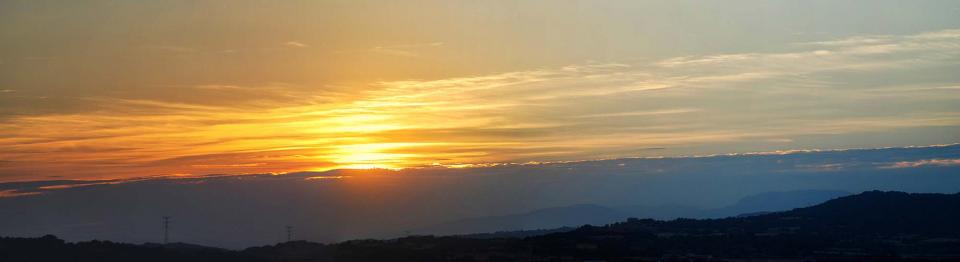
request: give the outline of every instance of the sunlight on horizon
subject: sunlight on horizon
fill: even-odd
[[[960,57],[960,23],[930,18],[931,7],[874,9],[923,22],[908,24],[886,16],[846,11],[847,17],[823,14],[857,5],[837,4],[838,8],[770,3],[758,7],[771,16],[744,16],[739,5],[713,3],[707,8],[692,8],[700,4],[633,1],[601,1],[588,6],[567,2],[505,4],[498,1],[455,1],[442,4],[366,4],[354,1],[280,2],[266,9],[258,4],[236,5],[146,1],[138,4],[88,4],[69,8],[30,2],[6,5],[0,13],[0,168],[0,181],[145,177],[169,174],[264,174],[311,170],[489,166],[501,163],[540,163],[636,157],[660,157],[808,149],[929,145],[960,142],[960,78],[956,74]],[[800,8],[818,20],[792,16]]]

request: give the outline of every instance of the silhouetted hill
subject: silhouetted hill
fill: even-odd
[[[141,179],[80,181],[64,180],[0,183],[0,235],[26,237],[52,234],[71,242],[99,239],[131,243],[155,242],[164,232],[157,222],[164,216],[173,217],[172,240],[233,249],[272,244],[282,239],[285,226],[294,226],[299,238],[330,243],[359,238],[396,238],[409,231],[415,234],[430,233],[419,229],[460,219],[518,214],[541,208],[586,203],[609,207],[628,214],[617,221],[630,217],[664,219],[680,217],[708,218],[691,214],[706,208],[734,204],[743,197],[775,190],[785,191],[824,188],[854,192],[876,189],[924,192],[952,193],[960,190],[960,165],[940,165],[929,160],[960,159],[960,144],[943,146],[850,150],[798,152],[782,154],[751,154],[696,157],[616,159],[580,162],[462,168],[418,168],[398,170],[333,170],[321,172],[299,172],[283,174],[214,175],[194,177],[162,177]],[[746,211],[781,211],[804,206],[794,205],[775,209]],[[641,206],[641,211],[620,209],[628,206]],[[918,165],[900,168],[897,163],[913,163]],[[722,217],[746,213],[735,212],[710,217]],[[528,225],[521,228],[546,228],[542,225]],[[576,221],[566,226],[579,226],[585,222]],[[497,227],[494,231],[515,229]]]
[[[165,244],[159,243],[145,243],[141,246],[148,247],[153,247],[170,249],[177,250],[195,250],[222,251],[226,249],[224,249],[193,244],[179,242],[169,243]]]
[[[445,235],[483,233],[481,232],[515,231],[558,228],[569,226],[578,226],[586,224],[607,224],[627,218],[628,214],[610,208],[596,205],[583,204],[570,206],[541,209],[525,213],[501,216],[466,219],[444,223],[416,230],[415,233]]]
[[[469,234],[473,237],[526,237],[550,233],[563,232],[570,230],[550,230],[565,227],[576,227],[587,224],[605,224],[624,220],[629,217],[648,218],[665,220],[679,218],[720,218],[746,214],[755,215],[814,205],[837,197],[849,195],[849,192],[832,190],[796,190],[798,191],[766,192],[745,197],[731,205],[712,209],[704,209],[681,206],[628,206],[612,208],[598,205],[586,204],[540,209],[524,213],[498,216],[463,219],[411,230],[417,234],[452,235]],[[483,232],[497,232],[496,234]]]
[[[706,209],[684,206],[634,206],[618,207],[617,209],[634,217],[666,220],[678,218],[721,218],[746,214],[757,214],[778,211],[783,211],[795,208],[811,206],[838,197],[850,195],[850,192],[835,190],[796,190],[794,191],[783,191],[765,192],[747,196],[728,206],[718,208]]]
[[[545,244],[549,250],[581,250],[563,252],[569,256],[616,258],[639,254],[654,256],[689,254],[697,254],[729,258],[751,258],[836,259],[852,257],[862,259],[939,258],[960,259],[960,217],[960,194],[918,194],[873,191],[839,198],[815,206],[755,216],[705,220],[681,219],[670,221],[659,221],[647,219],[635,219],[600,227],[587,226],[574,231],[529,239],[527,240]]]
[[[544,235],[548,234],[566,232],[572,231],[576,229],[575,227],[558,227],[560,228],[546,229],[529,230],[507,231],[498,231],[490,233],[479,233],[473,234],[457,235],[457,237],[470,238],[488,239],[499,238],[524,238],[528,237]]]
[[[911,194],[900,192],[892,192],[870,191],[854,196],[840,198],[812,207],[796,209],[790,212],[773,215],[780,218],[791,216],[806,218],[810,225],[846,231],[858,231],[862,233],[903,234],[919,234],[939,236],[960,236],[960,194]]]
[[[490,238],[414,236],[389,240],[357,240],[328,245],[299,241],[235,251],[201,248],[176,248],[123,244],[99,241],[68,243],[51,236],[39,238],[0,238],[0,261],[575,261],[592,260],[625,261],[725,261],[746,259],[755,260],[838,261],[960,261],[960,198],[960,194],[917,194],[873,191],[834,199],[815,206],[754,216],[704,220],[682,219],[663,221],[648,219],[634,219],[602,226],[584,226],[571,231],[524,238]]]
[[[851,193],[845,191],[831,190],[798,190],[796,191],[774,192],[766,192],[745,197],[741,199],[732,205],[720,208],[708,210],[704,211],[701,216],[693,218],[721,218],[746,214],[762,212],[772,212],[789,210],[795,208],[812,206],[836,198],[850,195]]]
[[[108,241],[90,241],[74,243],[68,243],[52,235],[48,235],[38,238],[0,238],[0,261],[10,262],[29,261],[53,261],[100,262],[143,261],[147,262],[158,261],[236,261],[241,258],[240,254],[226,250],[190,245],[175,244],[167,246],[155,244],[139,245],[112,242]]]

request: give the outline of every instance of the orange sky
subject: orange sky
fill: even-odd
[[[810,148],[876,147],[951,143],[960,140],[960,62],[960,22],[929,2],[910,8],[881,4],[869,13],[819,19],[819,14],[853,6],[792,6],[769,3],[739,5],[610,1],[587,4],[577,1],[427,1],[399,4],[359,1],[290,1],[269,5],[239,0],[228,5],[209,2],[169,1],[63,3],[39,1],[10,1],[0,6],[0,181],[64,178],[113,178],[184,174],[257,173],[356,168],[460,167],[499,162],[562,161],[641,156],[691,155]],[[744,5],[769,16],[742,16]],[[884,18],[895,12],[899,20]]]

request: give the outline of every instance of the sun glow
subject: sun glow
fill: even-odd
[[[405,74],[391,75],[389,71],[361,67],[364,77],[313,81],[266,77],[260,80],[241,81],[218,73],[191,79],[143,76],[165,73],[150,66],[149,74],[108,70],[110,77],[73,76],[83,80],[102,79],[111,81],[90,86],[132,86],[110,92],[82,92],[67,84],[63,90],[30,89],[61,84],[40,83],[0,89],[0,181],[30,180],[58,173],[73,179],[104,179],[166,174],[257,174],[340,169],[392,169],[430,167],[463,168],[495,166],[499,163],[532,163],[644,156],[698,155],[814,147],[812,136],[855,136],[867,132],[956,129],[960,124],[956,79],[899,83],[894,86],[875,86],[863,74],[912,75],[911,66],[893,66],[912,61],[924,61],[924,72],[945,72],[956,64],[954,54],[960,53],[960,29],[908,35],[867,35],[836,39],[832,42],[798,42],[797,48],[761,53],[708,53],[651,60],[448,72],[427,52],[456,47],[454,42],[442,45],[407,43],[409,39],[375,50],[345,44],[322,52],[320,42],[283,40],[284,48],[253,47],[216,55],[217,59],[245,59],[236,63],[250,68],[250,61],[270,61],[271,72],[291,72],[304,68],[343,68],[340,60],[311,59],[328,55],[380,65],[389,63],[378,55],[404,53],[403,61],[419,63],[435,75]],[[203,61],[214,53],[200,44],[194,47],[127,50],[137,63],[183,61]],[[17,63],[41,63],[38,59],[4,60],[9,69],[49,68]],[[335,61],[329,66],[282,63],[292,57],[303,57],[302,61]],[[73,68],[57,59],[42,59],[53,68]],[[842,88],[831,81],[849,75],[851,82]],[[872,110],[875,105],[893,103],[901,106]],[[176,52],[164,55],[178,59],[157,59],[161,50]],[[934,142],[953,142],[953,136],[940,136]],[[314,77],[316,70],[299,72],[306,78]],[[125,69],[106,61],[102,68]],[[64,84],[75,78],[57,74]],[[179,79],[183,84],[171,85],[167,79]],[[184,67],[184,72],[197,73],[194,67]],[[44,75],[37,73],[9,73],[27,76]],[[239,81],[235,83],[213,83],[209,81]],[[771,84],[778,88],[752,88]],[[46,96],[62,91],[62,97]],[[459,65],[463,59],[449,59]]]
[[[419,157],[419,155],[411,153],[400,153],[407,148],[427,146],[429,144],[417,143],[370,143],[366,144],[352,144],[339,146],[334,152],[338,157],[333,161],[338,164],[336,168],[349,169],[400,169],[411,163],[410,159]]]
[[[350,164],[352,165],[347,165],[337,166],[337,169],[357,169],[362,170],[379,169],[400,170],[404,168],[390,165],[376,164]]]

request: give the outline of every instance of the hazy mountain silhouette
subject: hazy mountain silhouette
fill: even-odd
[[[557,228],[571,226],[578,226],[586,224],[606,224],[625,219],[629,214],[610,208],[597,205],[583,204],[570,206],[542,209],[520,214],[466,219],[444,223],[413,231],[418,234],[452,235],[457,234],[469,234],[502,231],[515,231]]]
[[[555,261],[605,260],[610,261],[718,261],[734,259],[849,261],[939,261],[960,259],[960,198],[960,194],[911,194],[899,192],[870,191],[855,195],[842,197],[814,206],[756,216],[701,220],[685,219],[662,221],[647,219],[633,219],[604,226],[584,226],[571,231],[526,238],[491,238],[413,236],[389,240],[357,240],[328,245],[298,241],[234,251],[209,248],[125,244],[97,241],[67,243],[52,236],[37,238],[0,238],[0,261],[516,261],[520,260]]]
[[[631,257],[645,256],[651,258],[681,258],[697,260],[709,260],[715,258],[781,258],[811,260],[917,260],[960,260],[960,205],[960,194],[912,194],[900,192],[872,191],[839,198],[814,206],[756,216],[701,220],[687,219],[664,221],[634,219],[601,227],[586,226],[570,232],[552,234],[524,240],[552,252],[551,256],[621,260]]]
[[[795,208],[810,206],[840,197],[846,196],[851,194],[850,192],[834,190],[797,190],[799,191],[767,192],[748,196],[741,199],[732,205],[720,208],[705,210],[689,218],[720,218],[734,216],[754,214],[787,210]]]
[[[610,223],[631,217],[661,219],[688,218],[715,218],[780,211],[809,206],[842,196],[849,195],[849,192],[832,190],[797,190],[799,191],[767,192],[745,197],[731,205],[714,209],[704,209],[681,206],[632,206],[611,208],[598,205],[584,204],[535,210],[530,212],[502,216],[484,217],[458,220],[413,230],[413,234],[431,234],[438,235],[471,234],[502,231],[506,232],[567,227],[575,227],[587,224],[597,225]],[[527,236],[536,235],[536,232],[519,233],[515,236]],[[554,233],[554,231],[542,231],[541,233]],[[499,234],[504,237],[509,234]]]
[[[478,168],[431,168],[395,170],[340,170],[272,175],[226,175],[185,178],[157,178],[137,180],[70,181],[66,180],[0,183],[0,232],[8,236],[31,237],[53,234],[68,241],[99,239],[132,243],[156,242],[162,239],[161,216],[173,216],[171,240],[228,248],[239,248],[276,243],[285,239],[284,226],[294,226],[296,238],[327,243],[362,238],[391,238],[403,236],[408,229],[416,235],[423,228],[458,220],[517,215],[540,209],[588,203],[606,207],[640,218],[712,217],[767,210],[763,209],[737,209],[708,216],[699,215],[701,211],[733,205],[743,197],[766,192],[823,189],[857,192],[874,189],[913,192],[957,192],[960,188],[960,166],[930,159],[960,159],[960,145],[945,146],[709,156],[705,157],[646,158],[525,165],[509,165]],[[542,227],[522,222],[517,228]],[[572,227],[596,221],[573,221]]]
[[[617,207],[616,209],[628,214],[633,217],[666,220],[678,218],[719,218],[749,214],[761,214],[776,211],[780,211],[817,204],[838,197],[849,195],[848,191],[832,190],[796,190],[794,191],[776,191],[759,193],[742,198],[733,204],[717,208],[700,208],[687,206],[673,205],[651,206],[631,206]]]
[[[914,234],[945,237],[960,237],[960,193],[948,194],[913,193],[870,191],[854,196],[838,198],[813,207],[801,208],[782,213],[771,214],[767,217],[784,219],[799,217],[808,223],[799,224],[810,230],[819,230],[826,231],[834,228],[842,232],[856,232],[868,234],[881,234],[885,235],[906,234]]]

